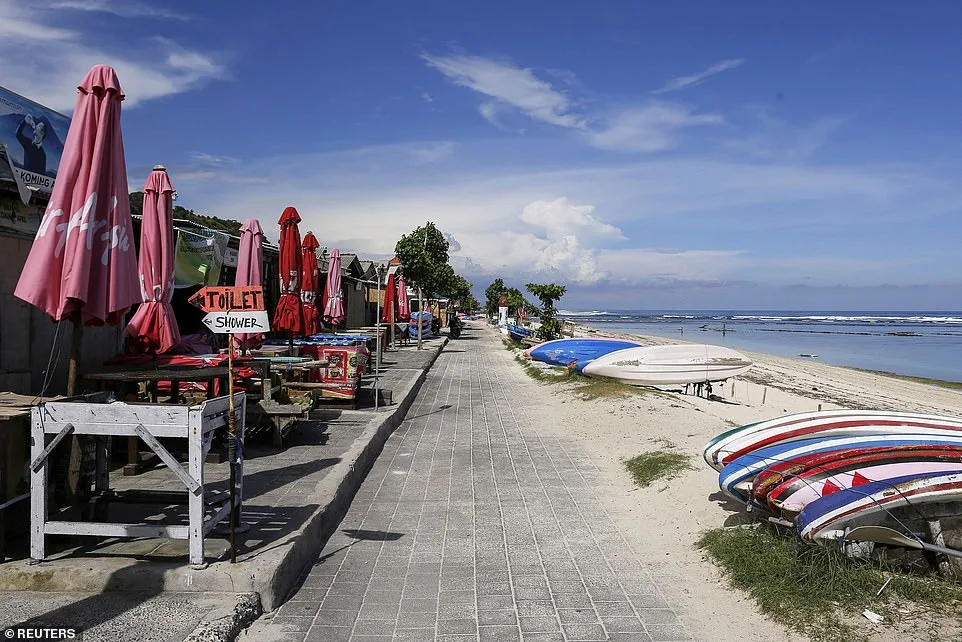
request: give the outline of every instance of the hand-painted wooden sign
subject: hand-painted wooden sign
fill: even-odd
[[[263,288],[259,286],[249,286],[229,287],[223,286],[213,287],[209,286],[203,288],[188,300],[188,301],[206,312],[214,312],[265,311]]]

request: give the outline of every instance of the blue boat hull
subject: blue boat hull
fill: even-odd
[[[638,343],[624,340],[592,339],[573,338],[553,341],[537,346],[531,350],[529,354],[532,359],[553,365],[566,367],[574,362],[576,371],[580,372],[591,361],[611,352],[628,348],[641,347]]]

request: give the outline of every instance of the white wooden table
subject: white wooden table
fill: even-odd
[[[221,521],[230,517],[231,508],[229,498],[209,516],[205,516],[204,475],[203,465],[216,430],[228,424],[230,397],[222,396],[192,406],[126,403],[47,402],[32,408],[32,443],[30,468],[31,488],[31,559],[41,562],[45,557],[45,536],[52,534],[111,537],[161,537],[189,540],[189,564],[204,566],[204,537]],[[101,493],[108,489],[109,479],[108,437],[140,437],[184,484],[187,490],[189,525],[161,525],[49,520],[47,501],[51,452],[62,440],[71,435],[89,435],[97,438],[97,462],[96,490]],[[184,438],[188,440],[188,466],[186,471],[156,438]],[[234,394],[236,433],[241,454],[246,416],[246,397],[243,391]],[[235,523],[239,525],[242,502],[243,457],[239,456],[235,477]]]

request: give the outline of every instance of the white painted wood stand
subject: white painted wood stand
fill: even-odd
[[[189,540],[189,563],[201,567],[204,563],[204,537],[220,522],[229,518],[231,509],[229,499],[209,516],[205,516],[204,477],[203,467],[215,430],[228,425],[230,396],[223,396],[192,406],[115,403],[47,402],[32,408],[32,444],[30,468],[31,488],[31,558],[38,562],[45,558],[45,536],[51,534],[100,536],[105,537],[161,537]],[[108,437],[140,437],[186,486],[188,500],[189,526],[49,520],[47,504],[50,460],[49,456],[60,441],[71,434],[94,436],[97,441],[97,458],[96,492],[107,492],[109,480]],[[156,438],[184,438],[188,440],[188,466],[186,471]],[[246,410],[246,394],[240,391],[234,395],[237,440],[243,445]],[[239,456],[235,476],[235,523],[239,525],[242,504],[243,456]]]

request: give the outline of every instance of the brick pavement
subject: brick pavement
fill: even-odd
[[[342,524],[289,601],[247,630],[245,640],[347,641],[431,640],[448,641],[677,640],[690,638],[656,581],[632,551],[599,499],[603,484],[601,475],[578,443],[552,433],[524,412],[523,388],[509,383],[518,379],[507,368],[498,336],[476,327],[462,340],[453,342],[440,356],[403,424],[393,434],[356,496]]]

